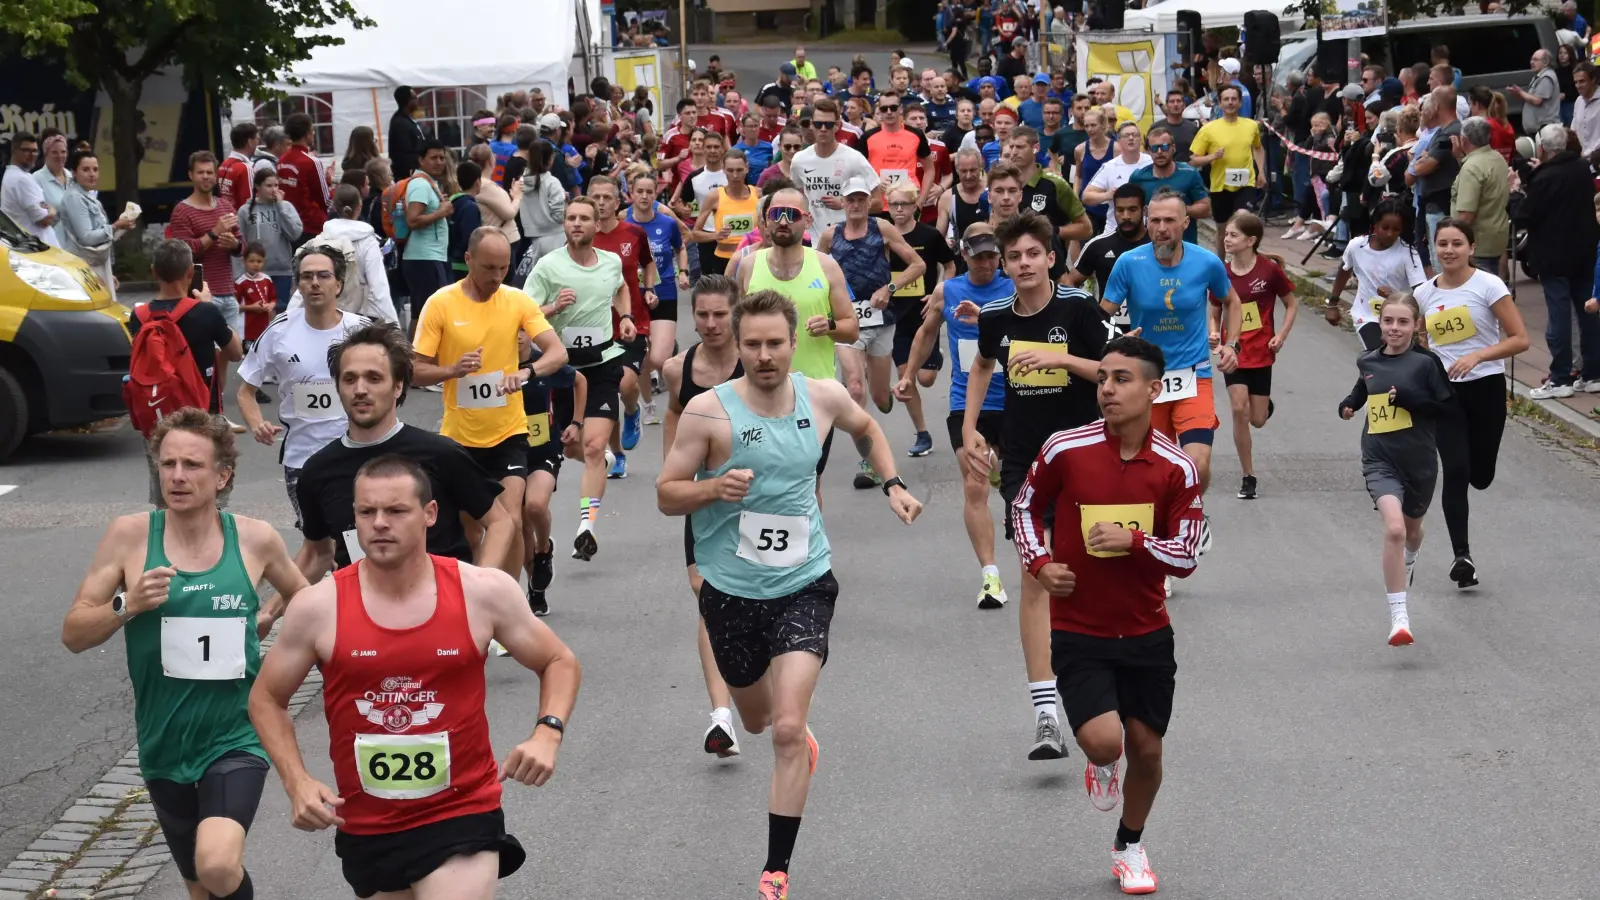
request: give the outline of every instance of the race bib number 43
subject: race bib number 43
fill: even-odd
[[[1426,326],[1434,345],[1446,345],[1456,343],[1477,335],[1476,326],[1466,306],[1457,306],[1429,314],[1426,318]]]
[[[187,680],[235,680],[244,678],[246,673],[246,637],[247,619],[243,617],[162,617],[161,622],[161,655],[163,671],[168,677]]]
[[[808,558],[810,521],[808,517],[774,515],[745,511],[740,514],[737,556],[763,566],[778,568],[795,568]]]
[[[1130,530],[1150,533],[1155,508],[1151,502],[1143,504],[1081,505],[1081,528],[1085,543],[1085,549],[1092,557],[1107,558],[1129,555],[1127,551],[1098,551],[1089,549],[1089,535],[1095,525],[1103,522]]]
[[[500,386],[504,378],[503,373],[497,370],[466,375],[457,381],[455,403],[458,408],[469,409],[505,407],[507,398],[500,392]]]
[[[416,735],[361,734],[355,736],[355,761],[363,791],[376,798],[396,800],[424,798],[445,791],[450,785],[450,754],[449,737],[447,733]]]
[[[1162,391],[1155,402],[1159,404],[1197,397],[1197,383],[1196,368],[1191,368],[1176,370],[1170,370],[1165,373],[1162,380]]]
[[[592,348],[597,347],[605,341],[604,329],[597,327],[588,327],[571,326],[561,329],[561,338],[565,346],[572,348]]]
[[[294,411],[298,416],[310,420],[322,420],[343,418],[343,410],[337,396],[335,385],[330,381],[296,382],[292,388],[292,399]]]

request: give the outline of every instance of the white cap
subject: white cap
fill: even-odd
[[[902,57],[900,63],[901,66],[908,69],[914,69],[915,66],[911,58],[907,57]]]
[[[538,126],[540,130],[553,132],[558,131],[563,127],[563,121],[559,115],[552,113],[547,113],[538,119]]]
[[[857,193],[871,195],[871,189],[868,188],[864,179],[859,176],[855,176],[846,181],[841,192],[841,196],[847,197]]]
[[[1224,71],[1230,74],[1237,74],[1240,70],[1240,62],[1235,58],[1226,58],[1219,61],[1219,67]]]

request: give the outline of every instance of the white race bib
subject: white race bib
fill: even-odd
[[[883,310],[872,306],[870,300],[859,300],[851,300],[859,325],[862,329],[884,325]]]
[[[561,337],[564,345],[570,348],[592,348],[600,346],[605,340],[604,329],[597,327],[585,327],[572,326],[561,329]]]
[[[353,564],[365,558],[365,553],[359,544],[357,530],[353,528],[344,532],[342,536],[350,563]]]
[[[330,381],[296,382],[292,387],[292,400],[295,413],[299,417],[310,420],[323,420],[341,418],[345,415],[337,394],[336,385]]]
[[[382,734],[359,734],[355,736],[355,761],[363,791],[374,798],[397,800],[420,799],[442,792],[450,787],[450,736],[448,732],[432,734],[408,735]]]
[[[978,343],[977,339],[957,339],[958,364],[962,372],[970,372],[972,364],[977,355]]]
[[[188,680],[235,680],[244,678],[246,673],[246,630],[249,621],[243,617],[161,617],[161,655],[164,674],[169,677]]]
[[[808,517],[773,515],[745,511],[740,514],[737,556],[764,566],[779,568],[793,568],[802,564],[808,558],[810,521]]]
[[[879,174],[882,181],[885,187],[891,187],[903,181],[907,181],[911,178],[909,170],[903,169],[884,169]]]
[[[1184,369],[1167,371],[1162,378],[1163,390],[1155,402],[1159,404],[1197,397],[1197,383],[1196,368],[1191,367]]]
[[[506,397],[499,391],[505,375],[497,370],[468,374],[457,380],[455,399],[456,407],[463,409],[498,408],[506,406]]]
[[[1247,168],[1227,168],[1224,172],[1224,186],[1232,188],[1240,188],[1252,186],[1254,181],[1251,169]]]

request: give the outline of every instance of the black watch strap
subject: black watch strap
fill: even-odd
[[[536,723],[536,728],[540,725],[548,726],[559,733],[564,733],[565,727],[562,720],[554,716],[547,715],[539,718]]]
[[[882,486],[883,493],[888,496],[892,488],[897,486],[908,490],[907,485],[900,477],[896,476],[886,480]]]

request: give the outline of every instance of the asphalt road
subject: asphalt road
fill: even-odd
[[[1181,669],[1164,788],[1146,838],[1165,895],[1202,898],[1375,896],[1477,898],[1584,896],[1595,888],[1592,804],[1600,784],[1588,759],[1596,740],[1592,538],[1583,527],[1600,497],[1595,466],[1510,426],[1497,483],[1476,501],[1481,589],[1461,595],[1448,582],[1442,525],[1424,549],[1411,608],[1419,645],[1406,651],[1387,648],[1375,518],[1358,474],[1357,427],[1331,411],[1352,377],[1353,338],[1307,320],[1278,368],[1278,415],[1257,438],[1261,500],[1233,500],[1237,471],[1225,437],[1210,505],[1217,545],[1173,601]],[[1092,811],[1081,792],[1081,754],[1059,764],[1026,761],[1030,716],[1016,641],[1015,609],[979,613],[953,458],[946,445],[901,469],[928,508],[913,527],[899,525],[876,492],[851,491],[842,459],[825,476],[826,514],[843,592],[813,718],[824,753],[795,859],[795,897],[1030,898],[1113,895],[1106,857],[1116,818]],[[653,509],[660,429],[648,428],[629,480],[612,484],[593,564],[559,558],[550,621],[585,663],[585,684],[556,779],[544,789],[509,788],[507,818],[531,853],[523,873],[503,883],[502,897],[610,898],[626,890],[673,897],[748,897],[762,860],[769,746],[747,737],[742,759],[719,764],[699,752],[706,705],[693,646],[694,608],[683,582],[680,528]],[[73,658],[58,645],[59,620],[106,520],[143,505],[144,475],[133,434],[37,440],[0,472],[18,488],[0,499],[0,574],[12,588],[0,618],[7,645],[0,671],[11,696],[0,737],[5,858],[26,843],[132,742],[120,643]],[[277,781],[269,782],[247,858],[263,897],[346,898],[330,835],[294,832]],[[536,680],[503,660],[490,666],[489,716],[502,754],[532,726]],[[284,524],[290,516],[271,449],[246,445],[234,509]],[[315,705],[300,720],[301,741],[315,771],[327,775],[325,726]],[[438,421],[438,395],[416,394],[406,418],[428,426]],[[557,498],[560,535],[575,526],[571,478]],[[885,419],[895,447],[907,445],[910,428],[899,410]],[[145,896],[183,896],[170,868]],[[1015,561],[1001,555],[1013,592]],[[943,381],[928,405],[942,412]]]

